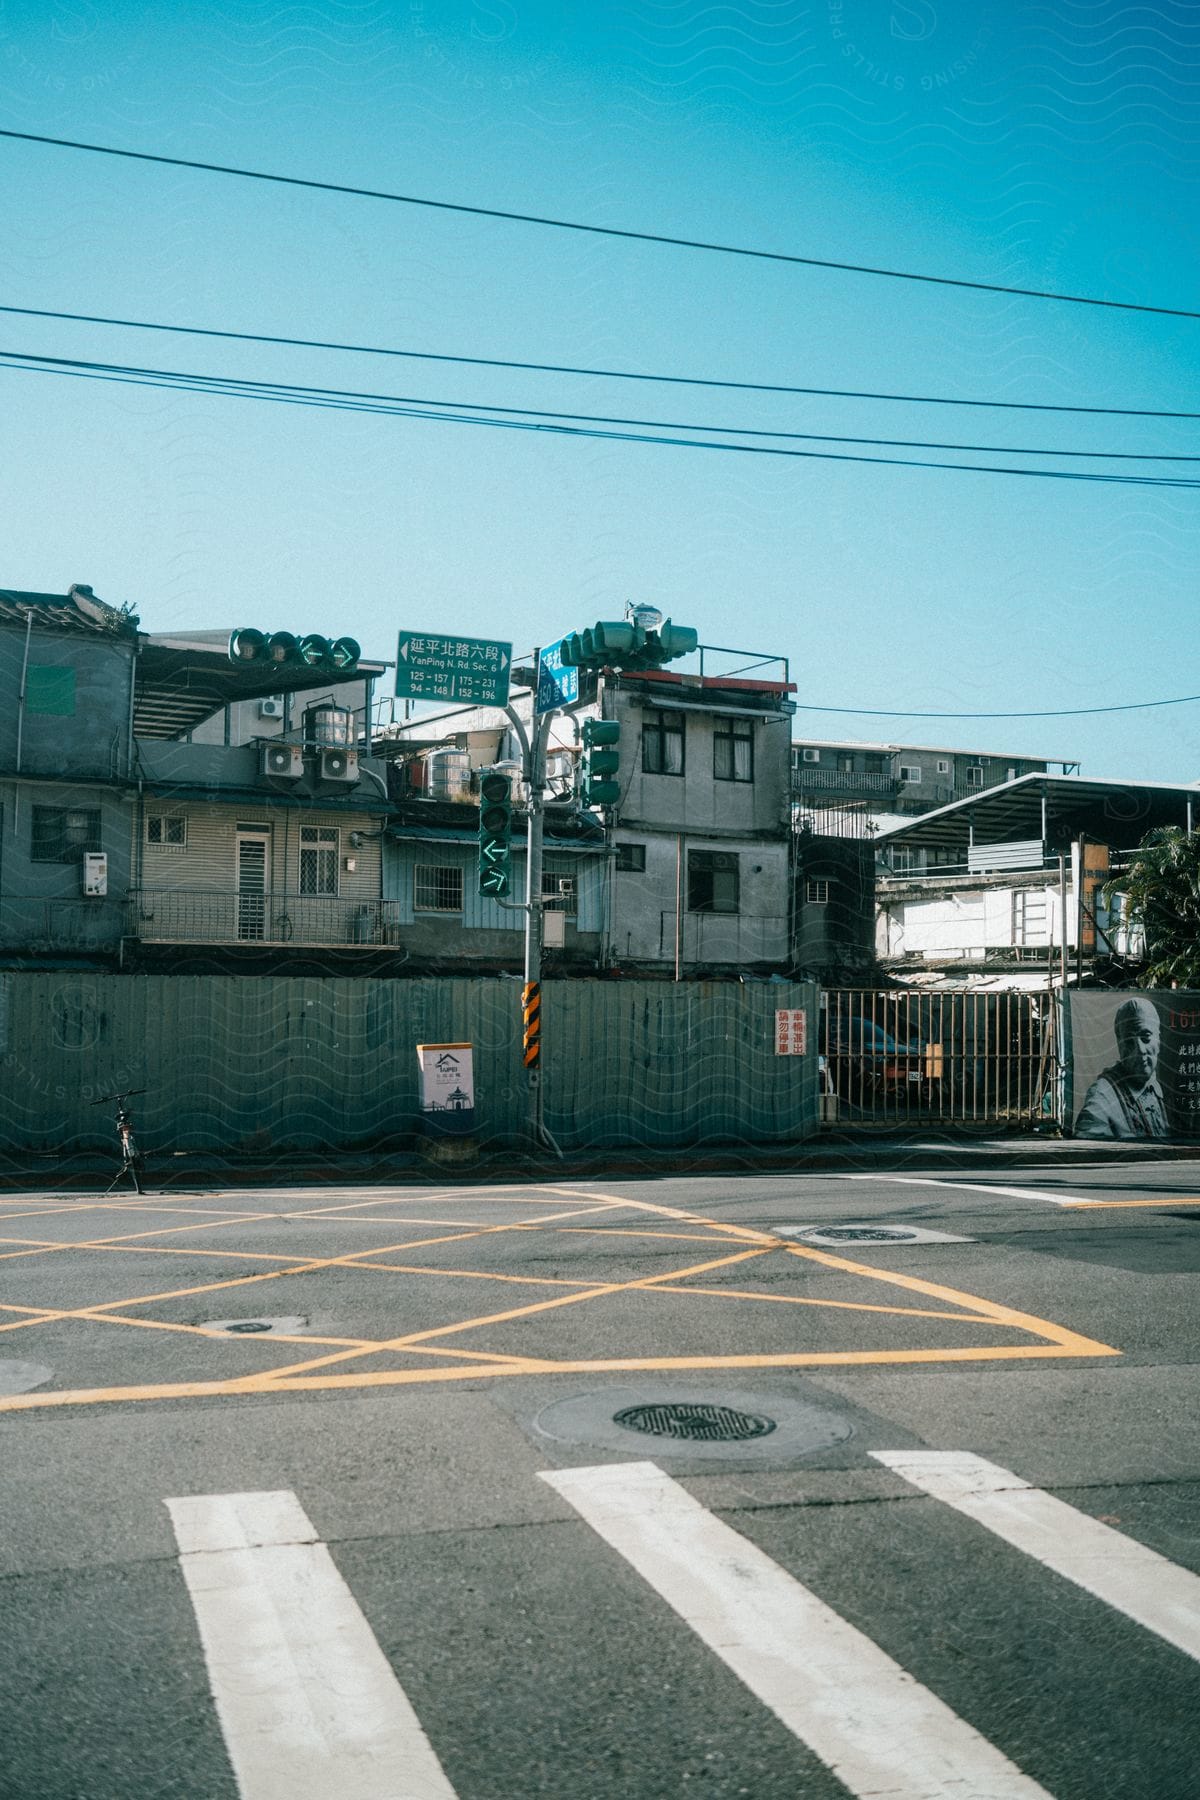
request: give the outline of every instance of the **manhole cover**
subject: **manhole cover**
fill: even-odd
[[[671,1402],[632,1406],[614,1414],[614,1423],[627,1429],[658,1436],[706,1442],[743,1441],[766,1436],[775,1430],[775,1422],[764,1415],[745,1412],[720,1404]]]
[[[883,1241],[915,1241],[916,1234],[910,1230],[880,1227],[846,1227],[824,1227],[819,1234],[823,1239],[836,1242]]]
[[[298,1315],[287,1316],[232,1319],[202,1322],[201,1329],[215,1335],[295,1335],[303,1331],[308,1322],[306,1318]]]

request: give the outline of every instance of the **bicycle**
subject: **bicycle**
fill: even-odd
[[[124,1103],[129,1099],[148,1090],[142,1089],[104,1095],[89,1104],[98,1105],[113,1101],[117,1102],[116,1123],[121,1153],[121,1163],[113,1180],[105,1191],[110,1194],[127,1174],[132,1181],[134,1189],[139,1195],[144,1193],[141,1178],[145,1168],[145,1160],[137,1145],[134,1135],[132,1114]]]

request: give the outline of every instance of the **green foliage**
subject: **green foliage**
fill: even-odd
[[[1154,986],[1200,987],[1200,831],[1186,832],[1180,827],[1163,827],[1147,834],[1129,868],[1106,883],[1105,894],[1124,894],[1129,924],[1142,927],[1146,949],[1146,981]]]

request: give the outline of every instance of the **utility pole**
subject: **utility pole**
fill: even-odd
[[[522,996],[522,1059],[527,1077],[527,1122],[534,1142],[562,1154],[545,1125],[541,1061],[541,965],[543,930],[542,878],[546,747],[552,714],[548,712],[534,717],[529,730],[511,704],[504,709],[521,746],[523,770],[528,792],[526,878],[525,901],[500,903],[525,913],[525,939]]]

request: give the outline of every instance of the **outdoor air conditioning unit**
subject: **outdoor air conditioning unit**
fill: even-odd
[[[301,746],[281,743],[263,744],[260,749],[260,774],[277,779],[296,780],[302,777],[304,772],[303,752]]]
[[[259,716],[265,718],[282,718],[284,711],[284,703],[281,697],[269,696],[260,700],[258,706]]]
[[[349,784],[357,783],[359,779],[357,750],[346,748],[323,748],[319,754],[319,776],[322,781]]]

